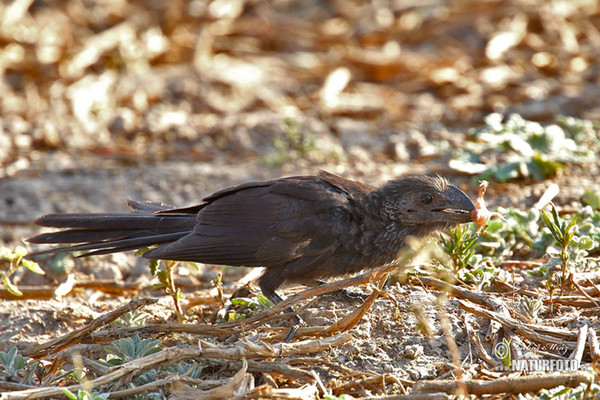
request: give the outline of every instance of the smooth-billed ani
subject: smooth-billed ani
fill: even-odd
[[[266,268],[258,283],[265,296],[274,301],[280,300],[275,291],[283,285],[292,283],[311,284],[318,280],[340,276],[379,266],[394,260],[410,236],[420,237],[442,228],[471,221],[469,214],[475,206],[464,192],[440,177],[409,177],[390,181],[378,188],[321,171],[317,176],[298,176],[260,182],[246,183],[219,191],[203,199],[202,204],[184,208],[172,208],[161,204],[129,202],[132,212],[125,214],[54,214],[43,216],[34,222],[39,225],[64,230],[40,234],[28,240],[33,243],[76,245],[45,250],[33,254],[73,251],[91,251],[85,255],[103,254],[152,247],[143,255],[147,258]]]

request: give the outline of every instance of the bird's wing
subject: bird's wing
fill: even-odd
[[[350,200],[358,200],[371,193],[375,188],[375,187],[359,182],[347,179],[323,170],[321,170],[318,175],[318,179],[344,192]]]
[[[351,182],[346,184],[342,178],[333,179],[334,175],[321,173],[317,176],[294,177],[264,182],[245,184],[218,192],[206,198],[198,212],[194,232],[174,242],[149,251],[145,257],[235,265],[275,267],[303,258],[307,264],[334,251],[339,234],[345,230],[349,220],[348,205],[352,196],[361,196]]]

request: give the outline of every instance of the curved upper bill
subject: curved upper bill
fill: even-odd
[[[449,185],[446,197],[447,202],[444,206],[434,210],[443,214],[442,219],[450,223],[462,223],[471,222],[472,220],[470,213],[475,209],[475,205],[467,195],[463,191],[452,185]]]

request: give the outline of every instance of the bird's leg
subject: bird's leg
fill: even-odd
[[[294,325],[291,327],[290,331],[286,337],[283,342],[286,343],[290,343],[300,326],[308,326],[302,319],[299,315],[296,314],[292,317],[295,321]],[[270,291],[266,293],[263,290],[263,294],[274,304],[282,302],[284,300],[274,291]],[[288,307],[285,312],[291,313],[295,313],[292,307]]]
[[[367,294],[354,292],[344,288],[335,291],[331,294],[346,298],[352,300],[365,300],[368,296]],[[317,287],[327,283],[326,281],[318,280],[313,281],[306,285],[308,286]]]

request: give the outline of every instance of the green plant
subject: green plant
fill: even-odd
[[[173,364],[166,367],[166,370],[173,373],[195,379],[200,378],[204,367],[195,361],[189,362],[184,361],[177,364]]]
[[[483,235],[472,227],[459,225],[449,231],[447,237],[441,236],[439,240],[442,249],[450,257],[451,267],[447,268],[443,266],[436,267],[436,272],[445,275],[451,274],[456,279],[462,282],[472,284],[480,288],[490,284],[498,273],[498,269],[494,266],[489,257],[485,257],[481,254],[475,254],[476,248],[480,250],[478,240],[487,235]]]
[[[7,353],[2,351],[0,353],[0,365],[3,369],[0,369],[0,374],[3,374],[10,378],[17,377],[19,372],[23,370],[27,367],[27,363],[24,357],[18,354],[18,350],[16,347],[12,347]]]
[[[582,196],[580,200],[585,205],[589,205],[593,210],[597,210],[600,209],[600,193],[592,189],[587,189]]]
[[[150,383],[156,381],[158,372],[156,369],[150,369],[136,376],[132,381],[134,384],[134,386],[139,386]]]
[[[272,142],[277,154],[263,158],[266,164],[273,165],[280,165],[286,162],[300,158],[309,158],[318,153],[319,151],[313,136],[303,134],[297,121],[291,118],[286,118],[284,121],[285,127],[282,134],[274,137]]]
[[[589,376],[588,380],[579,384],[575,387],[566,387],[562,385],[549,389],[545,389],[535,394],[521,394],[518,398],[525,400],[548,400],[552,399],[559,400],[577,400],[598,399],[600,394],[600,385],[596,382],[593,381],[596,374],[592,368],[589,368],[586,372]]]
[[[441,236],[440,241],[444,250],[452,260],[453,270],[455,273],[467,267],[472,256],[473,256],[479,235],[472,232],[469,227],[459,225],[448,232],[448,238]]]
[[[105,350],[110,354],[104,364],[113,366],[120,365],[129,361],[147,356],[158,352],[162,350],[158,345],[161,341],[154,339],[141,339],[138,334],[137,334],[129,338],[124,338],[114,341],[109,345],[105,346]]]
[[[10,293],[16,296],[22,296],[22,292],[10,281],[10,276],[21,266],[23,266],[35,273],[42,275],[46,273],[40,268],[38,264],[30,260],[23,258],[27,255],[27,251],[23,246],[18,246],[13,250],[4,247],[0,248],[0,277],[3,283],[3,284]]]
[[[216,277],[215,279],[211,281],[211,283],[216,290],[216,298],[219,303],[222,307],[225,305],[222,277],[223,273],[222,272],[218,272]]]
[[[544,211],[541,214],[545,223],[554,239],[560,247],[559,257],[563,266],[562,277],[563,283],[565,279],[570,255],[568,248],[572,241],[577,230],[577,225],[580,220],[580,216],[576,215],[568,222],[560,220],[559,216],[554,204],[551,204],[551,213]]]
[[[478,242],[481,253],[495,259],[499,259],[507,256],[530,257],[537,257],[544,254],[549,241],[545,239],[539,225],[539,212],[534,209],[523,211],[516,209],[497,208],[498,213],[502,215],[502,218],[489,220],[485,235],[480,235]]]
[[[159,372],[155,369],[151,369],[134,377],[131,382],[127,385],[129,388],[133,388],[154,382],[158,379]],[[130,397],[131,399],[136,400],[160,400],[165,398],[157,390],[152,392],[148,392],[141,394],[137,394]]]
[[[522,307],[526,315],[533,321],[537,320],[539,312],[542,310],[543,304],[542,300],[537,298],[533,298],[526,296],[522,296],[521,301]]]
[[[139,310],[135,310],[126,313],[113,322],[113,325],[122,327],[126,327],[143,326],[145,322],[149,315]]]
[[[269,309],[272,305],[271,301],[261,294],[256,294],[255,298],[249,298],[245,297],[235,298],[231,300],[232,306],[225,317],[228,322],[245,319],[259,311]]]
[[[0,352],[0,375],[4,375],[8,377],[9,381],[16,381],[32,385],[36,384],[36,373],[42,372],[43,368],[39,368],[41,363],[33,361],[20,355],[16,347],[12,347],[8,352]]]
[[[155,391],[153,392],[149,392],[141,394],[137,394],[132,396],[129,396],[128,399],[137,400],[162,400],[166,397],[159,392]],[[135,385],[129,385],[130,389],[131,388],[135,387]]]
[[[575,141],[575,143],[585,145],[589,147],[594,147],[600,145],[600,138],[597,131],[600,129],[600,122],[581,119],[570,116],[557,115],[555,118],[556,123],[562,128],[568,137]]]
[[[149,266],[151,274],[158,279],[158,283],[154,284],[151,289],[162,288],[166,294],[170,295],[173,300],[177,321],[182,324],[183,320],[183,313],[179,302],[183,297],[181,290],[176,287],[174,276],[175,267],[180,263],[178,261],[162,260],[149,260]],[[150,249],[144,248],[135,252],[135,256],[140,256]],[[197,269],[197,265],[192,262],[185,262],[189,264]]]
[[[535,121],[528,121],[516,114],[511,114],[505,122],[501,114],[491,114],[486,117],[484,126],[471,132],[470,141],[461,149],[454,152],[450,165],[454,169],[469,173],[477,174],[476,180],[486,179],[497,181],[504,181],[524,179],[542,179],[551,177],[560,173],[566,164],[583,164],[594,159],[593,151],[589,148],[592,144],[597,145],[599,141],[591,139],[597,135],[597,126],[587,121],[570,119],[566,117],[557,117],[557,124],[544,127]]]
[[[113,342],[105,348],[109,355],[106,360],[101,362],[106,365],[115,366],[156,353],[162,350],[159,345],[160,341],[151,339],[141,339],[137,334],[130,338],[123,338]],[[197,378],[201,375],[203,367],[195,361],[190,362],[182,362],[177,364],[173,364],[160,369],[150,369],[134,376],[126,386],[132,388],[137,387],[151,383],[159,379],[161,374],[168,372],[175,373],[193,378]],[[137,400],[158,400],[165,397],[158,391],[153,391],[134,395],[130,398]]]
[[[482,263],[478,262],[474,263],[478,267],[471,269],[466,268],[458,272],[457,276],[460,281],[471,284],[475,285],[477,289],[481,290],[483,288],[490,285],[498,273],[498,268],[490,262]],[[480,259],[480,255],[473,256]]]
[[[67,389],[65,387],[62,392],[71,400],[103,400],[107,399],[110,393],[99,393],[95,391],[90,392],[83,389],[79,389],[75,395]]]
[[[173,275],[175,267],[179,262],[178,261],[162,260],[149,260],[149,266],[151,274],[158,279],[158,283],[152,285],[152,289],[163,288],[165,292],[172,297],[177,317],[178,322],[182,322],[182,312],[178,301],[183,297],[180,289],[176,287]]]
[[[496,357],[500,360],[505,368],[510,368],[512,361],[512,357],[510,345],[511,341],[510,339],[503,338],[501,342],[496,343],[494,349],[494,353]]]

